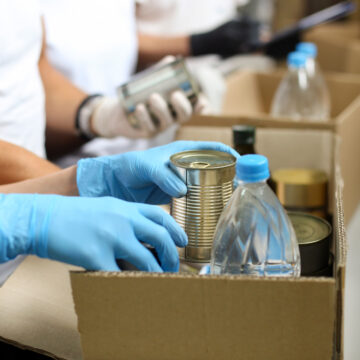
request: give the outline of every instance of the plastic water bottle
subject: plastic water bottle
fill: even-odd
[[[327,121],[329,114],[329,108],[324,99],[315,81],[310,77],[306,68],[307,64],[307,56],[299,52],[293,52],[288,55],[288,72],[280,84],[275,94],[271,109],[272,116],[290,118],[296,121],[304,120],[317,121]]]
[[[308,42],[302,42],[297,45],[296,50],[303,53],[307,56],[306,67],[307,72],[310,78],[315,84],[318,88],[319,93],[322,98],[323,105],[326,110],[325,111],[327,114],[327,118],[330,114],[330,98],[328,90],[323,76],[319,66],[316,61],[317,53],[317,47],[314,43]]]
[[[300,276],[300,261],[299,248],[293,227],[285,211],[276,196],[268,186],[266,181],[269,177],[268,159],[261,155],[244,155],[237,161],[237,172],[242,182],[235,191],[220,217],[216,230],[212,249],[211,268],[211,274],[242,274],[260,276],[270,276],[293,277]]]

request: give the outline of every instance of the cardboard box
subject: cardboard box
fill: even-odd
[[[332,197],[334,224],[333,250],[336,255],[335,278],[264,279],[230,276],[205,276],[174,274],[157,275],[142,273],[107,273],[71,272],[71,280],[84,359],[130,359],[163,360],[192,359],[196,360],[227,359],[321,359],[342,358],[342,305],[345,262],[345,240],[342,215],[340,170],[334,164],[336,153],[336,136],[329,130],[294,129],[290,125],[275,129],[263,121],[258,142],[260,151],[269,157],[271,168],[282,166],[313,166],[326,170],[332,180],[332,189],[329,193]],[[211,140],[227,137],[228,127],[219,125],[214,132],[203,127],[202,134]],[[178,136],[183,137],[183,130]]]
[[[339,137],[339,163],[345,183],[344,192],[344,206],[346,224],[350,220],[360,200],[360,188],[358,184],[360,176],[360,164],[358,160],[360,153],[360,144],[359,140],[360,128],[360,80],[360,76],[345,74],[327,74],[326,81],[330,93],[331,107],[331,119],[327,122],[296,122],[273,118],[269,114],[272,100],[279,83],[284,75],[282,71],[272,73],[239,72],[230,77],[227,82],[228,90],[224,100],[223,112],[221,116],[196,117],[182,128],[182,137],[188,139],[194,138],[204,140],[209,134],[203,132],[204,126],[213,126],[213,137],[230,145],[232,141],[230,127],[235,124],[246,123],[251,123],[259,127],[267,126],[276,128],[287,127],[315,129],[326,129]],[[217,136],[215,126],[228,126],[228,133],[224,136]],[[289,154],[278,154],[278,159],[282,158],[284,162],[286,157],[290,158]],[[309,160],[304,158],[304,162]]]
[[[340,72],[360,74],[360,22],[350,22],[352,23],[329,24],[320,26],[305,34],[305,40],[316,43],[318,47],[318,61],[320,66],[323,71]]]
[[[71,281],[84,360],[95,359],[148,359],[195,359],[199,360],[224,359],[288,359],[341,359],[343,350],[342,331],[344,280],[346,247],[342,202],[342,184],[339,167],[335,165],[337,161],[337,136],[329,129],[310,130],[303,125],[281,124],[276,128],[266,121],[256,120],[261,127],[258,132],[258,150],[269,157],[272,169],[281,166],[311,166],[323,168],[331,178],[333,186],[329,193],[332,199],[334,220],[334,231],[332,244],[335,257],[334,278],[258,279],[243,277],[180,275],[159,275],[140,273],[108,273],[76,271],[71,273]],[[81,360],[79,341],[68,275],[69,267],[52,261],[29,257],[0,291],[0,337],[24,347],[47,353],[59,359]],[[221,123],[216,129],[202,128],[202,135],[211,140],[221,138],[227,142],[231,140],[231,131]],[[197,129],[190,126],[179,133],[179,137],[187,137],[186,132],[192,129],[195,137]]]
[[[174,274],[111,273],[71,271],[71,282],[84,360],[101,359],[191,360],[234,359],[315,359],[319,360],[342,359],[343,347],[343,302],[346,247],[342,198],[343,183],[340,172],[341,135],[335,131],[337,120],[327,124],[310,124],[271,120],[266,117],[266,101],[254,96],[266,87],[265,83],[273,84],[268,77],[256,91],[256,78],[260,79],[262,75],[242,74],[249,77],[245,91],[234,94],[240,83],[229,85],[230,91],[226,102],[228,111],[231,101],[235,107],[248,105],[254,110],[249,116],[197,117],[178,133],[179,138],[215,140],[231,143],[231,124],[248,122],[258,126],[257,150],[269,157],[271,169],[287,166],[309,166],[322,169],[328,173],[331,180],[329,191],[334,230],[331,249],[335,255],[334,277],[329,278],[267,279],[227,276],[205,276]],[[79,338],[74,321],[75,316],[68,279],[65,275],[70,267],[55,262],[29,257],[0,291],[0,337],[23,346],[43,351],[61,359],[79,360]],[[344,112],[340,105],[347,107],[345,114],[352,115],[358,107],[350,98],[358,90],[354,85],[341,87],[344,97],[333,109],[338,116]],[[261,106],[265,115],[255,110]]]

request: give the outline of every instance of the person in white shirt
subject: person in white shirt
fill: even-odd
[[[0,139],[23,147],[41,157],[45,157],[45,126],[53,135],[52,141],[58,145],[74,146],[84,142],[79,135],[96,136],[114,136],[123,135],[131,137],[144,137],[151,136],[171,125],[168,116],[169,110],[164,99],[156,97],[155,101],[150,101],[150,106],[160,122],[160,127],[156,129],[151,122],[147,108],[142,104],[138,104],[136,111],[140,126],[136,129],[128,121],[120,103],[115,99],[104,96],[93,97],[75,86],[48,63],[45,51],[45,36],[41,19],[39,4],[36,0],[5,0],[0,2]],[[20,157],[13,157],[14,161],[1,168],[1,183],[22,180],[59,171],[58,167],[47,162],[32,161],[24,165],[24,160]],[[172,120],[186,121],[193,110],[185,95],[179,92],[174,95],[172,104],[177,114]],[[8,263],[5,272],[10,273],[20,260],[15,258],[15,263]],[[3,153],[4,157],[12,157],[12,153]],[[45,123],[45,107],[46,106],[47,123]]]
[[[232,21],[214,30],[235,15],[238,1],[230,0],[219,0],[187,2],[187,13],[192,13],[194,8],[194,16],[187,19],[188,28],[184,23],[181,30],[179,23],[186,18],[184,4],[175,0],[159,1],[109,0],[40,0],[41,8],[44,18],[47,35],[46,40],[47,54],[52,65],[75,84],[85,91],[115,96],[117,87],[130,79],[137,66],[141,68],[158,61],[167,55],[196,56],[209,53],[225,55],[247,50],[249,32],[253,30],[251,26],[240,21]],[[134,149],[141,149],[169,142],[174,136],[177,126],[172,126],[162,134],[145,141],[131,139],[124,137],[109,140],[105,139],[95,139],[84,146],[78,156],[111,154]],[[161,33],[147,33],[144,24],[150,12],[158,14],[162,24]],[[76,161],[78,157],[66,159],[61,164],[69,164]],[[194,19],[201,14],[201,19]]]

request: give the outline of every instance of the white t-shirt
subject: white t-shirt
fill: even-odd
[[[135,17],[135,4],[133,0],[40,0],[41,10],[45,20],[47,49],[47,56],[52,65],[77,86],[90,94],[97,93],[116,96],[116,87],[128,81],[136,67],[138,50]],[[87,143],[78,153],[65,157],[58,164],[62,166],[70,166],[82,157],[106,155],[138,149],[148,148],[148,141],[143,139],[135,140],[122,137],[111,139],[98,138]]]
[[[247,2],[246,0],[138,0],[139,5],[137,13],[137,26],[139,31],[148,34],[174,36],[178,35],[209,31],[227,21],[235,16],[237,6]]]
[[[67,77],[77,86],[89,93],[102,93],[108,95],[115,95],[116,88],[121,84],[127,81],[135,69],[137,58],[137,43],[135,19],[135,8],[133,0],[40,0],[41,10],[45,21],[47,48],[47,55],[52,65]]]
[[[19,145],[35,153],[41,157],[45,157],[44,139],[45,129],[45,114],[43,89],[37,66],[41,49],[42,31],[38,3],[33,0],[1,0],[0,5],[0,139]]]
[[[43,89],[37,66],[41,49],[42,37],[41,20],[37,1],[29,0],[1,0],[0,5],[0,139],[19,145],[35,153],[40,156],[45,157],[44,140],[45,119],[44,96]],[[18,256],[17,258],[4,264],[0,264],[0,286],[22,261],[23,256]]]

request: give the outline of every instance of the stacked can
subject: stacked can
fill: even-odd
[[[196,151],[187,151],[175,154],[170,159],[172,167],[183,180],[186,184],[188,189],[186,196],[179,198],[173,198],[171,205],[171,214],[182,227],[188,235],[188,244],[186,248],[179,250],[180,257],[186,261],[192,263],[206,263],[210,262],[211,250],[215,229],[222,210],[230,198],[233,192],[233,180],[235,173],[235,166],[236,160],[234,156],[224,152],[207,150],[198,150]]]
[[[282,205],[289,211],[295,211],[307,213],[324,218],[326,218],[327,212],[328,177],[326,173],[320,170],[313,169],[289,168],[284,169],[279,169],[272,172],[272,186]]]

